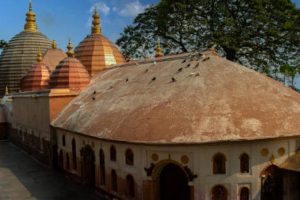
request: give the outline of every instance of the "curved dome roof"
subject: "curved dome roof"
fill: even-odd
[[[20,87],[21,87],[21,91],[36,91],[46,89],[49,87],[50,70],[49,69],[42,61],[42,56],[40,52],[38,55],[38,63],[33,66],[28,72],[21,80]]]
[[[116,46],[105,37],[101,34],[100,25],[99,15],[96,10],[93,16],[94,20],[93,21],[92,34],[88,36],[76,47],[75,52],[75,57],[79,59],[83,64],[86,68],[90,75],[92,76],[97,73],[112,65],[125,63],[125,60],[123,56],[119,51]]]
[[[32,65],[36,63],[36,56],[38,52],[38,48],[43,54],[47,49],[51,48],[51,42],[46,36],[41,33],[37,31],[37,27],[35,23],[35,14],[32,12],[31,3],[27,14],[26,23],[23,31],[15,36],[9,41],[8,46],[4,49],[0,58],[0,96],[4,96],[5,88],[7,85],[10,91],[15,92],[19,90],[20,86],[20,80],[32,66]]]
[[[52,73],[50,77],[50,80],[49,85],[51,89],[67,89],[74,90],[76,91],[81,90],[86,87],[89,83],[90,81],[90,77],[87,71],[80,61],[72,56],[74,55],[73,54],[72,45],[69,41],[68,48],[68,53],[67,51],[68,56],[59,63],[56,68]]]
[[[227,60],[210,51],[199,54],[195,54],[191,56],[187,54],[159,58],[154,60],[140,62],[118,66],[104,71],[95,76],[91,84],[63,110],[59,116],[53,121],[52,126],[66,130],[108,140],[142,143],[198,143],[241,140],[253,140],[257,139],[296,136],[300,136],[300,94],[276,81],[252,70]]]
[[[62,60],[67,57],[66,53],[63,50],[56,48],[56,44],[55,41],[53,41],[52,46],[52,48],[47,50],[43,57],[43,58],[42,62],[46,64],[46,66],[48,66],[50,71],[54,71],[56,67],[59,63]]]

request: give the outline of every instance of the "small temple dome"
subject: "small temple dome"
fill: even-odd
[[[69,89],[75,91],[81,90],[86,87],[89,83],[90,81],[90,77],[85,67],[84,66],[78,59],[74,58],[74,54],[72,44],[69,40],[68,48],[68,52],[67,53],[68,57],[64,58],[57,66],[55,70],[51,73],[49,85],[51,89]]]
[[[21,85],[20,83],[21,91],[36,91],[40,90],[47,89],[49,85],[50,72],[48,67],[42,62],[42,55],[39,51],[38,56],[38,60],[37,58],[38,63],[33,66],[32,69],[30,69],[26,76],[24,76],[21,80]]]
[[[23,31],[15,36],[9,41],[8,46],[4,49],[0,58],[0,96],[3,96],[5,92],[5,87],[8,86],[11,92],[15,92],[19,90],[20,86],[20,80],[27,72],[36,62],[36,56],[39,48],[42,54],[48,49],[51,48],[51,41],[44,35],[37,30],[37,26],[35,22],[35,15],[32,10],[32,6],[30,2],[29,6],[29,10],[27,14],[26,23]]]
[[[75,57],[79,59],[83,64],[86,68],[90,75],[92,76],[98,72],[103,70],[108,67],[112,65],[121,64],[125,62],[125,60],[123,56],[115,45],[104,36],[102,35],[100,25],[100,18],[98,12],[95,10],[93,17],[93,24],[92,28],[91,35],[89,35],[76,47],[75,52]]]
[[[56,67],[59,63],[62,60],[67,57],[66,53],[62,50],[56,47],[56,43],[54,39],[52,43],[52,48],[47,50],[43,57],[43,58],[42,62],[46,64],[46,66],[48,66],[50,71],[54,71]]]

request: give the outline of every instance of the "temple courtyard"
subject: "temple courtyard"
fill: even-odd
[[[100,197],[96,197],[94,190],[71,182],[61,174],[55,171],[41,165],[21,150],[9,143],[0,141],[0,200],[65,200],[69,199],[76,200],[86,199],[87,200],[100,199]]]

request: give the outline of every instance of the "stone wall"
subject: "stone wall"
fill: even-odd
[[[98,190],[119,199],[142,199],[153,200],[158,198],[158,177],[166,164],[171,163],[176,165],[183,169],[189,177],[188,185],[191,193],[191,200],[208,200],[212,198],[212,188],[218,185],[222,185],[228,191],[228,199],[232,200],[239,199],[241,188],[247,187],[250,192],[249,199],[259,200],[261,188],[261,174],[267,166],[274,165],[280,166],[287,158],[295,153],[296,145],[295,138],[249,141],[217,143],[213,144],[169,145],[153,145],[137,144],[107,141],[94,138],[57,129],[57,140],[58,152],[62,151],[63,157],[63,170],[75,176],[81,177],[83,168],[82,158],[80,154],[81,149],[88,145],[93,149],[95,156],[95,185]],[[222,174],[213,174],[212,167],[212,158],[217,153],[221,153],[225,155],[226,159],[226,173]],[[245,173],[240,172],[240,154],[247,153],[250,159],[250,168],[249,172]],[[134,198],[128,196],[126,177],[131,174],[134,177],[136,194]],[[99,153],[101,149],[105,152],[105,184],[101,184],[100,165]],[[134,153],[134,164],[131,166],[126,164],[125,152],[129,147]],[[111,173],[112,169],[116,171],[118,183],[118,190],[113,192],[111,184]],[[76,140],[77,169],[74,169],[72,161],[72,140]],[[117,158],[115,162],[110,159],[110,149],[111,145],[115,145],[117,152]],[[67,153],[69,157],[69,166],[67,169],[66,158]],[[290,197],[285,196],[284,199],[289,199]],[[63,135],[66,139],[63,143]],[[147,171],[150,171],[150,175],[147,175]]]
[[[52,154],[50,142],[42,138],[40,138],[29,132],[25,130],[21,130],[11,129],[9,136],[9,139],[12,143],[21,148],[25,151],[30,155],[37,159],[39,161],[46,165],[51,166],[52,162]]]

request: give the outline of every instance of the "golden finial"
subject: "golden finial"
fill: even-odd
[[[29,5],[29,10],[26,15],[27,16],[26,19],[26,23],[24,27],[24,30],[27,31],[33,32],[37,32],[37,27],[35,19],[35,14],[32,10],[32,3],[30,0]]]
[[[9,95],[8,85],[7,87],[6,85],[5,92],[5,96]]]
[[[158,37],[157,44],[156,53],[155,57],[159,57],[163,56],[163,54],[161,50],[160,41],[160,40]]]
[[[92,28],[91,30],[92,34],[100,34],[101,32],[100,21],[100,17],[98,11],[97,13],[97,8],[95,7],[94,11],[92,24]]]
[[[67,47],[68,51],[65,53],[69,56],[67,57],[73,57],[74,55],[73,46],[71,42],[71,40],[69,37],[69,41]]]
[[[37,59],[38,63],[41,63],[43,59],[42,56],[42,54],[39,47],[38,50]]]
[[[56,49],[57,47],[56,41],[54,39],[52,42],[52,49]]]

